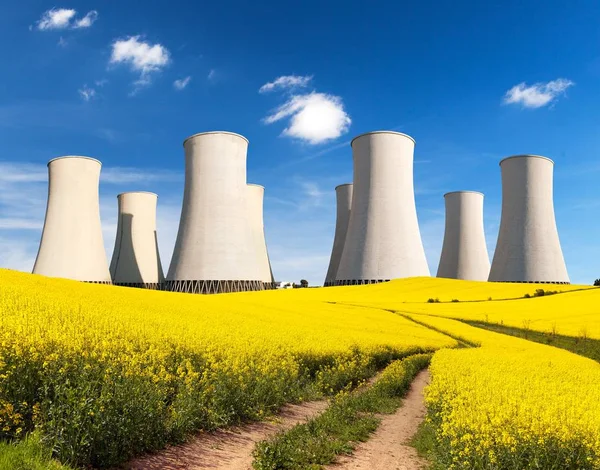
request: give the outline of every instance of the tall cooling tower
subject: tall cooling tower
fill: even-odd
[[[407,135],[397,132],[379,131],[360,135],[352,140],[354,168],[353,199],[347,235],[336,279],[336,285],[376,283],[397,278],[416,276],[430,276],[420,234],[415,204],[413,182],[413,156],[415,141]]]
[[[264,187],[259,185],[251,184],[247,184],[247,212],[252,241],[252,247],[260,273],[260,279],[263,283],[265,289],[274,289],[274,282],[267,247],[264,228],[263,210],[264,192]]]
[[[156,222],[157,195],[149,192],[127,192],[118,195],[118,224],[114,250],[110,268],[110,272],[114,284],[131,287],[154,289],[160,289],[163,282],[163,273],[158,248]]]
[[[246,212],[246,160],[248,141],[240,135],[228,132],[207,132],[194,135],[184,141],[186,167],[184,197],[179,229],[166,283],[166,289],[179,292],[207,293],[232,292],[250,290],[263,290],[263,285],[252,247],[250,232]]]
[[[336,277],[345,242],[351,210],[353,184],[341,184],[335,188],[336,194],[336,204],[337,208],[336,223],[334,239],[329,265],[324,285],[326,287],[335,285],[336,281]]]
[[[441,257],[436,277],[480,281],[487,281],[490,270],[490,263],[485,238],[483,216],[483,205],[484,195],[478,192],[470,191],[458,191],[444,194],[446,211],[445,231]]]
[[[489,281],[516,282],[532,282],[566,284],[570,283],[559,239],[555,218],[553,203],[553,161],[545,157],[532,155],[520,155],[506,158],[500,162],[502,177],[502,213],[498,239],[489,277]]]
[[[99,182],[101,163],[92,157],[68,156],[50,160],[48,164],[49,178],[49,186],[46,216],[38,254],[33,270],[34,274],[91,282],[111,284],[111,280],[103,240],[99,209]]]

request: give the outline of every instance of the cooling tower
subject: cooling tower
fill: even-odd
[[[553,161],[545,157],[532,155],[521,155],[506,158],[500,162],[502,177],[502,212],[498,239],[489,277],[489,281],[516,282],[532,282],[566,284],[570,283],[557,231],[553,203]]]
[[[247,216],[246,159],[248,141],[240,135],[228,132],[207,132],[194,135],[184,141],[185,157],[185,184],[183,204],[178,234],[166,282],[166,289],[179,292],[205,293],[234,292],[248,290],[262,290],[263,286],[253,250]]]
[[[33,270],[34,274],[91,282],[111,284],[111,280],[104,248],[99,209],[99,180],[101,164],[98,160],[89,157],[69,156],[50,160],[48,164],[49,178],[49,186],[46,216],[38,254]]]
[[[485,238],[483,218],[483,205],[484,195],[478,192],[470,191],[458,191],[444,194],[446,211],[445,230],[442,252],[436,277],[480,281],[487,281],[490,270],[490,263]]]
[[[379,131],[360,135],[352,140],[354,170],[353,196],[348,230],[341,259],[336,278],[336,285],[366,284],[413,276],[429,276],[429,271],[421,239],[415,205],[413,182],[413,156],[415,141],[406,134],[387,131]]]
[[[156,217],[157,195],[149,192],[127,192],[118,195],[118,224],[114,250],[110,268],[113,283],[122,286],[155,289],[160,289],[163,282],[163,273],[158,248],[156,226]]]
[[[346,238],[350,216],[352,200],[352,195],[353,185],[351,184],[343,184],[336,187],[336,204],[337,208],[336,223],[334,239],[329,265],[324,285],[326,287],[335,285],[336,277]]]
[[[264,229],[263,212],[264,188],[263,186],[252,184],[247,184],[247,210],[248,220],[252,241],[252,247],[256,260],[260,274],[260,280],[263,282],[265,289],[274,289],[274,282],[268,254]]]

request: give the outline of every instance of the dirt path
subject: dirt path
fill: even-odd
[[[385,415],[379,427],[367,442],[359,444],[352,455],[339,457],[336,464],[326,467],[332,470],[368,470],[375,469],[398,470],[419,470],[425,468],[427,462],[418,456],[417,451],[407,444],[416,432],[425,415],[426,410],[423,399],[423,390],[429,381],[429,373],[426,369],[418,374],[412,384],[410,390],[404,400],[401,408],[393,415]]]
[[[283,429],[288,429],[299,423],[311,418],[325,410],[327,406],[327,401],[318,401],[295,405],[286,405],[277,416],[277,420],[272,422],[263,422],[228,428],[211,433],[200,434],[193,438],[186,444],[170,447],[156,454],[144,456],[129,463],[125,468],[132,470],[178,470],[185,469],[190,470],[203,469],[244,470],[251,469],[253,459],[252,454],[256,443]]]

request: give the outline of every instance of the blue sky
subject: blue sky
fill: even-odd
[[[149,190],[159,193],[158,236],[166,272],[178,226],[183,188],[183,138],[207,130],[231,130],[249,138],[248,181],[266,186],[265,225],[273,269],[277,280],[308,279],[313,285],[323,282],[332,245],[335,220],[335,186],[352,180],[351,137],[367,131],[393,128],[416,138],[415,162],[416,201],[423,239],[432,274],[437,268],[444,230],[444,192],[455,190],[484,191],[487,242],[492,255],[500,218],[501,195],[499,161],[505,156],[528,153],[545,155],[555,160],[555,204],[558,227],[571,281],[588,284],[600,275],[600,159],[597,152],[600,142],[600,2],[583,0],[577,3],[520,1],[322,2],[145,2],[142,9],[135,2],[79,1],[50,2],[40,1],[8,1],[0,18],[0,232],[0,266],[31,271],[42,228],[46,196],[46,161],[60,155],[88,155],[102,160],[101,209],[107,256],[111,256],[116,226],[116,193],[129,190]],[[287,76],[265,91],[260,88]]]

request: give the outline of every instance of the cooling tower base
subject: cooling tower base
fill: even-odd
[[[265,289],[264,282],[256,280],[249,281],[235,280],[180,280],[176,281],[165,281],[165,290],[173,292],[207,294],[228,293],[250,291],[261,291]]]
[[[263,282],[263,286],[264,290],[272,290],[277,288],[276,284],[273,282]]]
[[[112,281],[80,281],[86,283],[98,284],[113,285]]]
[[[560,281],[505,281],[495,280],[491,281],[491,280],[488,282],[496,282],[513,283],[534,284],[543,284],[566,285],[570,285],[571,283],[570,282]]]
[[[375,284],[384,282],[388,282],[390,281],[389,279],[381,280],[364,280],[360,279],[362,280],[341,280],[335,281],[335,283],[330,285],[340,286],[355,285],[360,285]]]
[[[164,288],[163,284],[161,283],[129,283],[115,282],[112,284],[118,286],[122,287],[126,287],[146,289],[153,290],[163,290]]]

